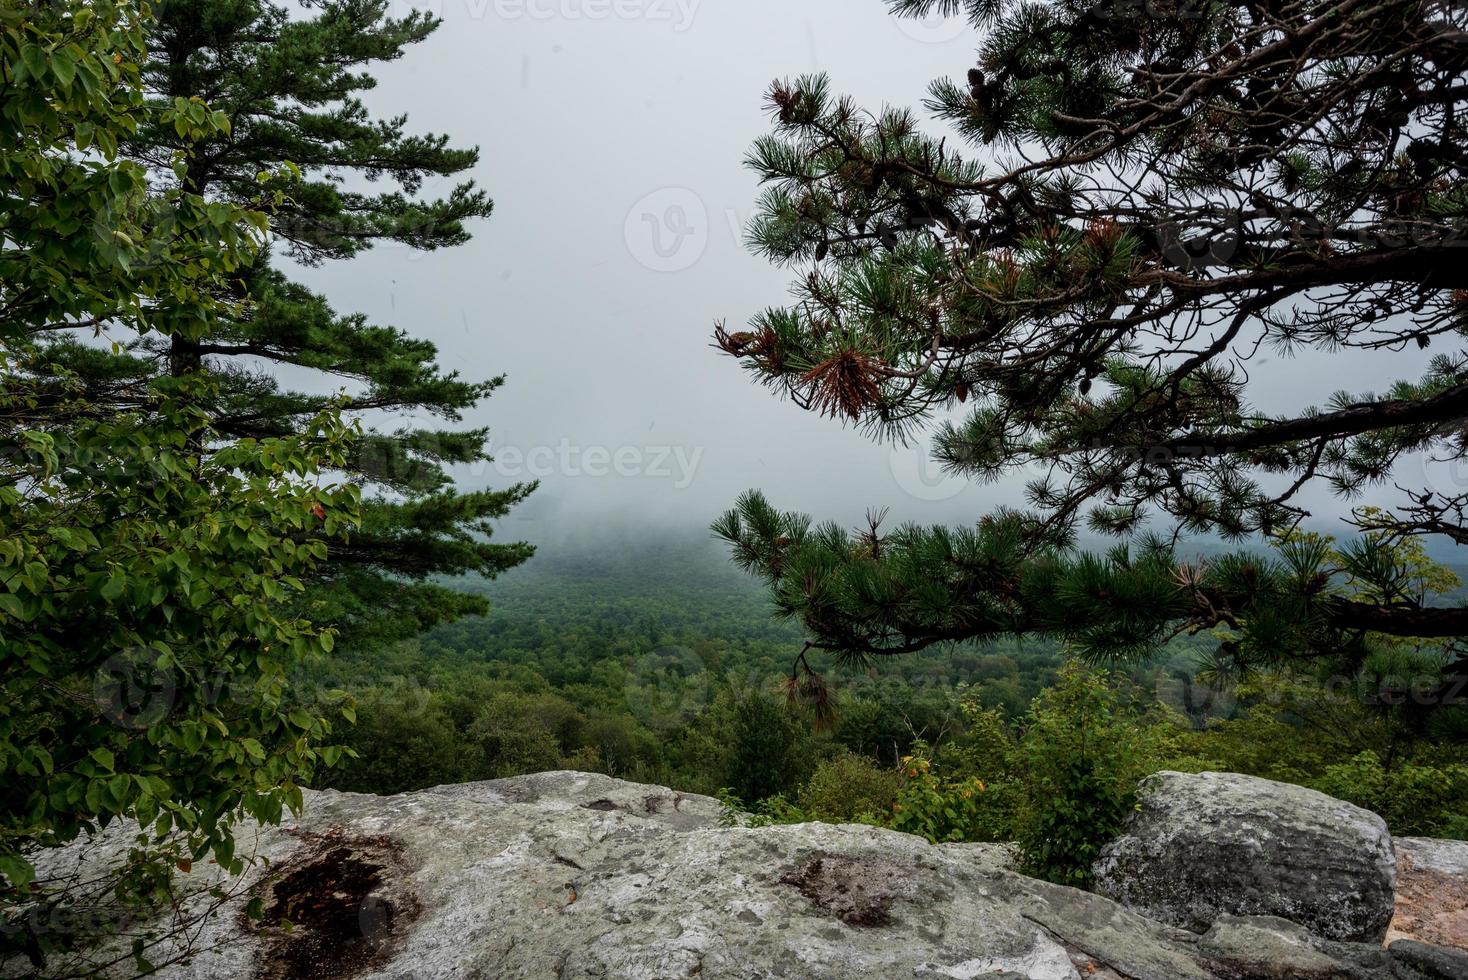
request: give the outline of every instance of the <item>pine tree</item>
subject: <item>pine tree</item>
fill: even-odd
[[[361,314],[336,312],[325,298],[292,280],[283,258],[310,265],[350,258],[382,242],[431,251],[468,241],[467,223],[490,215],[491,201],[468,180],[440,199],[422,198],[425,180],[462,174],[477,162],[477,150],[453,148],[445,135],[412,135],[404,118],[373,119],[359,99],[375,85],[371,66],[396,59],[435,30],[439,21],[421,12],[391,18],[386,0],[334,0],[297,9],[261,0],[169,0],[158,7],[141,76],[150,103],[200,96],[231,122],[228,132],[191,150],[185,166],[175,172],[172,159],[186,140],[156,116],[123,143],[122,152],[149,167],[157,181],[221,203],[248,205],[259,197],[257,174],[290,165],[300,176],[272,211],[272,262],[259,262],[235,287],[246,311],[201,337],[140,341],[129,348],[135,374],[208,372],[221,391],[209,408],[214,430],[232,437],[262,439],[295,434],[346,386],[345,416],[369,419],[346,470],[365,492],[362,522],[345,545],[336,545],[311,591],[316,616],[342,624],[348,637],[408,635],[441,620],[483,611],[483,601],[434,584],[431,577],[471,573],[493,576],[526,560],[528,545],[490,543],[491,525],[534,488],[525,484],[498,491],[455,492],[447,467],[486,462],[487,430],[453,431],[449,426],[500,386],[504,378],[474,381],[440,368],[434,346],[397,327],[372,324]],[[448,424],[442,430],[415,428],[389,420],[407,413],[432,415]],[[315,371],[315,380],[298,388],[281,381],[280,369]],[[79,352],[70,360],[83,371],[91,358]],[[88,381],[105,388],[109,375],[93,374]]]
[[[1144,657],[1175,632],[1224,630],[1220,669],[1303,663],[1352,675],[1376,665],[1382,636],[1438,638],[1431,670],[1461,674],[1468,609],[1440,607],[1412,585],[1402,540],[1435,535],[1468,544],[1463,487],[1406,485],[1401,507],[1355,511],[1356,543],[1337,551],[1292,532],[1307,515],[1301,493],[1318,484],[1347,500],[1409,477],[1400,463],[1418,453],[1461,462],[1468,447],[1468,261],[1468,151],[1468,12],[1462,5],[1416,0],[1302,2],[1055,0],[891,0],[898,15],[965,14],[980,37],[979,60],[963,80],[934,82],[927,107],[960,138],[925,135],[911,110],[864,111],[819,76],[775,83],[768,98],[775,131],[755,144],[749,163],[767,185],[749,234],[756,251],[800,271],[794,305],[760,313],[745,331],[716,330],[721,348],[797,404],[894,439],[939,419],[934,455],[952,471],[988,481],[1037,465],[1024,510],[995,512],[972,528],[843,529],[778,511],[753,492],[716,525],[743,565],[767,577],[783,612],[803,619],[815,647],[858,658],[1019,632],[1063,636],[1097,659]],[[1426,373],[1276,417],[1249,404],[1249,363],[1259,355],[1306,355],[1322,372],[1337,351],[1372,351],[1385,378],[1407,367],[1397,352],[1439,347]],[[1179,561],[1179,544],[1197,533],[1278,544],[1273,553],[1242,552],[1203,564]],[[1122,539],[1107,556],[1076,551],[1081,527]]]

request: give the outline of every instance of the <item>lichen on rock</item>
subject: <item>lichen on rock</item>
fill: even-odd
[[[1093,894],[1016,874],[1008,846],[972,844],[933,845],[917,837],[864,825],[720,826],[717,800],[593,775],[562,772],[381,797],[325,792],[308,794],[305,812],[280,827],[247,828],[252,853],[261,858],[223,914],[202,920],[188,961],[174,964],[166,944],[156,950],[166,978],[282,980],[286,977],[379,980],[474,977],[513,980],[586,978],[740,980],[791,978],[966,980],[1276,980],[1281,977],[1338,977],[1350,980],[1450,980],[1468,956],[1436,946],[1341,943],[1276,918],[1221,916],[1206,932],[1190,931]],[[197,866],[185,877],[197,891],[226,882],[220,869]]]
[[[1138,811],[1128,819],[1122,836],[1105,847],[1095,869],[1097,891],[1150,917],[1202,932],[1224,915],[1275,916],[1304,926],[1319,936],[1333,940],[1381,942],[1393,915],[1396,866],[1391,837],[1383,820],[1375,814],[1309,789],[1239,774],[1162,772],[1145,779],[1140,787]]]

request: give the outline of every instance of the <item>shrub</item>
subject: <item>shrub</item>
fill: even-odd
[[[1118,835],[1126,815],[1134,808],[1137,782],[1151,770],[1153,733],[1105,674],[1074,662],[1062,670],[1055,686],[1042,693],[1033,704],[1019,746],[1026,769],[1027,804],[1020,816],[1018,834],[1025,869],[1029,874],[1060,884],[1086,888],[1092,880],[1091,869],[1103,845]]]
[[[1321,777],[1312,783],[1313,788],[1332,796],[1368,809],[1382,816],[1395,835],[1468,838],[1468,765],[1453,763],[1438,765],[1408,762],[1387,768],[1376,753],[1368,750],[1345,762],[1329,766]]]
[[[561,760],[560,747],[553,733],[530,721],[520,712],[497,697],[473,722],[468,732],[469,738],[479,746],[483,778],[501,778],[559,768]]]
[[[984,785],[984,792],[973,800],[978,812],[968,823],[969,833],[966,840],[1011,842],[1016,838],[1018,817],[1025,808],[1027,797],[1024,763],[1013,727],[1002,708],[986,708],[975,691],[961,697],[960,708],[965,721],[965,731],[956,739],[941,747],[935,758],[935,767],[952,778],[962,775],[976,778]],[[986,683],[983,689],[984,701],[993,694]]]
[[[897,772],[879,766],[871,758],[845,752],[820,764],[799,795],[800,807],[815,819],[831,822],[874,822],[877,818],[890,819],[893,806],[902,787],[902,778]]]
[[[985,783],[975,777],[947,781],[932,772],[931,761],[921,756],[904,758],[907,779],[892,809],[892,828],[923,837],[934,843],[956,842],[993,839],[988,836],[984,818],[986,814],[983,802],[986,791]]]
[[[799,807],[780,794],[756,802],[752,807],[748,806],[727,787],[719,790],[717,796],[720,807],[720,827],[762,827],[780,824],[795,824],[811,822],[812,818]]]
[[[810,761],[803,749],[807,737],[802,721],[770,694],[757,689],[730,694],[726,732],[728,740],[724,783],[742,800],[760,800],[795,790],[809,771]]]
[[[480,751],[461,737],[435,696],[424,689],[402,685],[364,692],[358,703],[358,723],[343,733],[343,742],[350,751],[338,768],[324,772],[315,784],[320,788],[389,795],[474,778],[479,774]]]

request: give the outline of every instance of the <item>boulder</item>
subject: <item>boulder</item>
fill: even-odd
[[[1162,772],[1148,778],[1140,788],[1138,810],[1128,819],[1122,836],[1105,847],[1095,867],[1097,891],[1149,917],[1203,933],[1224,916],[1273,916],[1298,924],[1318,936],[1331,940],[1381,942],[1393,915],[1396,865],[1391,838],[1383,821],[1370,812],[1309,789],[1238,774]]]
[[[1340,943],[1317,937],[1300,925],[1275,917],[1242,917],[1225,915],[1213,924],[1200,940],[1200,947],[1221,975],[1276,980],[1305,980],[1309,978],[1336,980],[1368,980],[1390,974],[1391,956],[1377,945]]]
[[[1460,950],[1446,948],[1413,940],[1404,939],[1392,943],[1390,947],[1391,961],[1391,975],[1394,980],[1468,980],[1468,955]]]
[[[716,800],[580,773],[550,773],[383,798],[333,792],[309,793],[304,815],[279,827],[251,828],[240,851],[269,861],[257,865],[212,915],[206,889],[224,882],[217,867],[198,865],[181,878],[196,897],[185,903],[196,920],[188,951],[170,937],[149,950],[163,977],[275,980],[306,978],[647,978],[717,977],[970,978],[978,976],[1078,980],[1068,948],[993,889],[1005,852],[967,846],[946,850],[909,835],[865,826],[722,827]],[[91,845],[85,859],[93,866],[126,852],[126,833]],[[260,898],[263,917],[254,921],[242,911],[250,899]],[[106,959],[122,950],[102,947],[92,957]]]
[[[309,792],[303,814],[277,827],[249,827],[241,835],[240,852],[257,859],[242,879],[230,880],[212,865],[197,863],[179,877],[181,900],[175,914],[151,924],[130,923],[123,937],[101,942],[85,954],[90,963],[118,960],[125,976],[132,935],[151,935],[147,954],[163,978],[385,980],[436,978],[668,980],[809,980],[813,978],[935,980],[1299,980],[1438,980],[1454,962],[1434,949],[1331,942],[1278,918],[1222,919],[1205,936],[1138,913],[1100,895],[1035,880],[1014,872],[1011,847],[979,844],[934,845],[902,833],[862,825],[728,826],[715,799],[593,775],[560,772],[383,797]],[[87,881],[127,852],[129,832],[116,826],[91,842],[44,855],[42,875],[79,874]],[[29,976],[27,963],[0,964],[0,976]]]
[[[1468,842],[1399,837],[1394,840],[1397,862],[1397,894],[1396,913],[1387,940],[1411,939],[1451,947],[1468,954]]]

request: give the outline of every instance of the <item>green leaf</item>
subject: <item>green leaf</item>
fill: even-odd
[[[18,595],[6,592],[0,594],[0,611],[14,618],[23,622],[29,621],[31,617],[26,605]]]
[[[119,570],[113,569],[100,591],[100,597],[109,602],[113,602],[120,598],[126,587],[126,576]]]
[[[84,799],[89,815],[100,814],[106,809],[104,796],[105,784],[100,780],[92,780],[86,784]]]
[[[51,62],[52,70],[63,85],[69,88],[76,75],[76,65],[70,54],[63,49],[54,52]]]
[[[18,855],[0,853],[0,874],[4,875],[12,888],[23,888],[35,880],[35,870],[33,866]]]
[[[26,43],[21,46],[21,58],[31,76],[38,80],[44,78],[48,63],[45,53],[36,44]]]
[[[132,795],[133,784],[129,776],[122,774],[111,776],[107,781],[107,791],[111,801],[114,812],[122,812]]]

